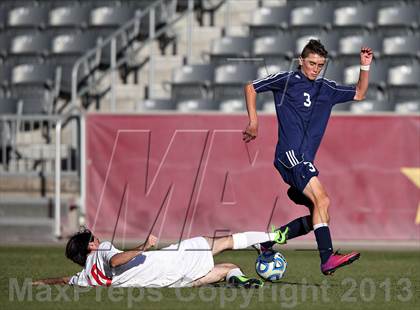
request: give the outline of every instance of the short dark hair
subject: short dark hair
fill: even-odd
[[[85,266],[88,254],[89,254],[88,246],[91,239],[93,235],[91,231],[87,229],[83,229],[85,230],[78,232],[72,236],[70,238],[66,246],[65,256],[72,261],[77,264],[83,267]]]
[[[316,54],[325,58],[327,58],[328,54],[328,53],[324,46],[320,41],[321,40],[311,39],[305,46],[302,51],[301,56],[302,58],[306,58],[310,53],[312,53]]]

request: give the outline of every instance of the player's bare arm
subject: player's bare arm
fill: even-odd
[[[373,57],[373,52],[371,48],[367,47],[362,47],[360,54],[360,63],[361,67],[359,75],[359,79],[357,84],[356,87],[356,93],[354,97],[354,100],[359,101],[364,99],[368,88],[369,72],[369,67],[372,61]]]
[[[69,283],[70,279],[70,277],[61,277],[59,278],[54,278],[42,279],[32,282],[32,285],[66,285]]]
[[[247,110],[248,112],[249,122],[247,126],[243,132],[243,141],[247,143],[253,140],[257,137],[258,133],[258,124],[256,104],[256,93],[252,84],[253,83],[248,83],[244,88]]]
[[[145,251],[156,245],[157,239],[157,237],[150,235],[147,240],[146,242],[131,250],[129,250],[116,254],[112,257],[110,261],[110,265],[114,268],[127,263],[140,254]]]

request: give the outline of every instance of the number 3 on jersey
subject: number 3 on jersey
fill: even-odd
[[[303,93],[303,94],[306,99],[304,103],[303,103],[305,107],[310,107],[311,105],[310,94],[306,92]]]

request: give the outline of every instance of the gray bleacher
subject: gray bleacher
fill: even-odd
[[[216,73],[238,64],[227,58],[242,58],[247,56],[256,60],[240,64],[247,68],[251,63],[259,69],[253,73],[255,78],[262,78],[260,72],[267,72],[266,66],[276,66],[282,70],[288,70],[293,58],[298,57],[303,47],[311,37],[320,39],[329,51],[329,64],[324,76],[340,83],[353,84],[357,83],[359,68],[359,55],[361,46],[371,46],[376,54],[370,73],[370,85],[364,109],[353,110],[350,103],[335,108],[335,110],[360,112],[391,111],[402,111],[402,104],[398,110],[394,100],[404,100],[409,108],[404,111],[416,111],[414,102],[419,99],[420,79],[417,73],[420,59],[420,1],[403,1],[397,2],[384,0],[366,1],[331,1],[327,0],[313,1],[297,0],[287,2],[285,6],[259,7],[250,17],[250,21],[247,25],[250,35],[242,37],[226,35],[211,42],[210,56],[206,63],[215,67],[216,77],[210,88],[206,82],[207,89],[213,89],[213,100],[220,101],[220,110],[225,112],[241,110],[227,107],[241,106],[233,100],[244,100],[243,95],[239,90],[247,81],[252,80],[251,76],[231,80],[228,73],[223,73],[225,80],[220,80],[221,76]],[[272,100],[271,94],[263,94],[258,97],[258,107],[267,111],[272,109],[267,106]],[[173,90],[170,96],[176,100],[178,89],[176,82],[172,80]],[[263,63],[256,58],[264,58]],[[251,41],[251,49],[247,50]],[[226,105],[225,100],[231,101]]]

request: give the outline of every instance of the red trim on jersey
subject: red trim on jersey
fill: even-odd
[[[113,280],[109,278],[104,275],[101,270],[98,269],[96,264],[95,263],[92,267],[91,272],[92,275],[95,280],[98,284],[99,285],[103,285],[110,286],[112,281]],[[105,280],[105,284],[104,282]]]

